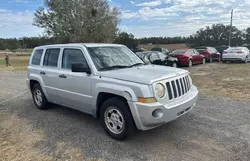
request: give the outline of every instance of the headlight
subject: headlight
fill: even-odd
[[[165,88],[163,84],[159,83],[157,85],[156,83],[155,89],[156,95],[160,98],[164,97],[165,93]]]

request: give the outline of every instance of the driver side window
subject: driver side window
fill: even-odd
[[[64,49],[63,53],[62,62],[62,68],[65,69],[70,69],[71,71],[71,65],[74,63],[81,63],[85,65],[83,66],[88,66],[87,62],[81,50],[77,49]]]

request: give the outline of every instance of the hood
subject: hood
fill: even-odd
[[[128,68],[116,70],[104,71],[99,74],[100,75],[103,77],[112,78],[127,81],[139,83],[144,84],[151,84],[157,81],[181,75],[189,72],[186,70],[175,68],[163,66],[153,65],[145,65],[143,66],[131,68]]]

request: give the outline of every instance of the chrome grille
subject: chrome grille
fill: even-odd
[[[177,79],[167,82],[166,81],[166,86],[168,94],[169,100],[170,100],[180,97],[184,95],[189,91],[191,87],[191,83],[189,79],[189,78],[188,74],[187,76]]]

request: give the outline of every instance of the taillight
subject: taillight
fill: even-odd
[[[223,54],[227,54],[229,52],[225,51],[224,50]]]
[[[242,51],[237,51],[238,54],[245,53]]]

